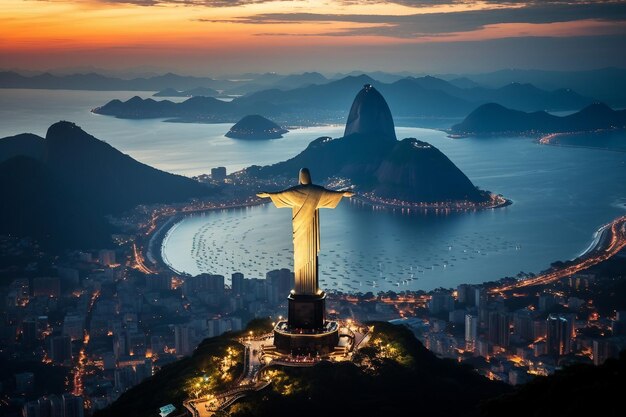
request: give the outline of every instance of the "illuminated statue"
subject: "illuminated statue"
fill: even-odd
[[[295,284],[294,295],[320,295],[318,284],[318,264],[317,257],[320,249],[319,208],[335,208],[343,197],[352,197],[354,193],[347,191],[335,191],[326,189],[321,186],[312,184],[308,168],[302,168],[299,173],[299,185],[277,192],[271,193],[263,192],[256,195],[263,198],[270,198],[277,208],[292,208]]]

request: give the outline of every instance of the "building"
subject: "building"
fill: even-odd
[[[473,351],[475,350],[475,347],[478,336],[479,320],[477,316],[468,314],[465,317],[465,336],[466,350]]]
[[[63,335],[66,335],[70,337],[72,341],[77,340],[82,340],[84,335],[84,317],[74,314],[68,314],[65,318],[63,322]]]
[[[243,295],[244,287],[244,274],[240,272],[236,272],[231,275],[231,287],[233,295]]]
[[[620,349],[615,342],[610,338],[602,339],[594,340],[592,344],[592,350],[593,362],[595,366],[602,365],[608,358],[618,358]]]
[[[69,393],[64,393],[62,396],[62,400],[64,417],[84,417],[84,405],[83,398],[79,396],[75,396]]]
[[[16,392],[20,393],[25,394],[33,392],[35,380],[34,373],[30,372],[25,372],[21,373],[15,374],[15,386]]]
[[[50,344],[49,356],[52,361],[57,364],[63,364],[66,362],[71,361],[72,357],[71,338],[65,335],[51,337]]]
[[[103,249],[98,252],[98,262],[103,265],[107,266],[111,266],[116,264],[116,261],[115,252],[116,251]]]
[[[38,277],[33,279],[33,295],[36,297],[59,297],[61,292],[60,279],[57,277]]]
[[[475,305],[475,299],[474,292],[475,290],[473,286],[468,284],[460,284],[457,288],[457,299],[460,303],[464,304],[469,307]]]
[[[194,336],[194,329],[187,325],[174,325],[175,339],[175,345],[176,355],[183,356],[191,354],[195,348],[193,340]]]
[[[513,331],[516,336],[520,339],[524,341],[530,341],[534,340],[534,321],[533,312],[527,309],[523,309],[514,312],[512,316],[513,322]]]
[[[502,348],[506,348],[509,344],[510,328],[509,317],[506,312],[490,311],[488,317],[488,340],[491,344],[496,345]]]
[[[225,167],[217,167],[211,169],[211,178],[215,181],[222,182],[226,179],[227,173],[227,171]]]
[[[547,354],[556,357],[570,353],[572,344],[573,323],[562,315],[549,315],[546,321],[547,325],[547,334],[546,338]]]
[[[454,310],[454,299],[450,293],[440,292],[432,295],[431,299],[428,304],[429,310],[431,314],[438,314],[444,312],[449,312]]]

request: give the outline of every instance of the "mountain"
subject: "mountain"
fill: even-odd
[[[580,111],[567,116],[556,116],[543,111],[530,113],[509,109],[494,103],[479,106],[460,123],[452,126],[452,132],[460,134],[485,135],[502,134],[543,133],[570,132],[590,131],[600,129],[626,128],[626,110],[615,111],[603,103],[595,103],[586,107]]]
[[[248,115],[243,118],[234,125],[225,135],[227,137],[239,139],[258,140],[262,140],[282,138],[283,134],[288,132],[288,130],[282,128],[278,125],[270,120],[259,115]]]
[[[380,340],[382,346],[392,347],[393,355],[382,355],[380,347],[373,344],[358,351],[352,362],[324,362],[312,367],[296,367],[274,366],[268,369],[273,374],[272,383],[265,389],[240,399],[228,409],[228,415],[240,417],[297,416],[309,417],[342,414],[350,416],[415,415],[419,408],[419,414],[436,417],[450,416],[467,417],[479,415],[481,402],[512,392],[512,387],[482,377],[471,368],[448,359],[440,359],[426,349],[414,336],[408,328],[383,322],[373,322],[373,340]],[[241,334],[228,334],[203,341],[190,358],[186,358],[165,367],[154,375],[125,393],[109,407],[96,413],[94,417],[133,416],[141,417],[153,415],[159,407],[171,403],[179,409],[191,378],[205,374],[213,375],[213,358],[222,358],[228,345],[237,345],[233,340]]]
[[[479,105],[494,102],[514,109],[527,111],[544,110],[569,110],[583,107],[593,103],[593,99],[584,97],[569,89],[546,91],[528,84],[515,83],[498,88],[475,87],[463,88],[439,78],[429,76],[419,77],[406,77],[387,84],[379,82],[366,75],[353,75],[329,82],[316,72],[286,77],[270,74],[248,82],[253,83],[260,79],[266,82],[264,89],[244,95],[225,105],[202,101],[178,103],[149,101],[136,98],[124,103],[114,100],[99,108],[94,112],[126,118],[174,117],[182,121],[231,122],[247,114],[261,113],[266,117],[280,118],[281,123],[309,125],[322,122],[335,122],[345,116],[350,103],[349,98],[357,88],[365,84],[374,85],[385,97],[395,116],[405,119],[405,123],[413,123],[417,120],[424,124],[441,126],[448,119],[464,117]],[[289,89],[277,88],[278,82],[299,79],[294,85],[305,79],[320,82]],[[175,94],[171,90],[166,94]]]
[[[88,248],[107,247],[110,243],[110,236],[114,231],[102,215],[97,215],[88,202],[79,195],[65,187],[53,170],[39,160],[25,156],[15,156],[0,163],[0,192],[3,197],[0,201],[0,233],[21,236],[30,236],[40,241],[44,246],[52,249],[61,248]]]
[[[4,138],[0,140],[0,163],[17,156],[25,156],[40,160],[43,158],[44,152],[44,140],[42,137],[28,133],[21,134]]]
[[[236,85],[236,83],[226,80],[217,80],[206,77],[183,76],[171,73],[145,78],[124,79],[106,76],[94,73],[63,75],[56,75],[45,73],[32,76],[26,76],[10,71],[0,72],[0,88],[22,88],[45,89],[89,90],[98,91],[158,91],[167,87],[182,90],[186,90],[198,87],[205,87],[223,89]]]
[[[118,118],[129,119],[164,118],[173,118],[177,121],[212,122],[234,122],[246,114],[255,113],[259,110],[270,116],[277,112],[272,105],[265,103],[259,103],[241,104],[237,101],[227,102],[211,97],[198,96],[190,98],[180,103],[164,100],[142,99],[138,95],[124,102],[116,99],[92,110],[93,113],[114,116]]]
[[[357,95],[354,100],[349,113],[344,133],[344,137],[354,134],[372,135],[394,141],[397,140],[395,133],[393,118],[386,102],[381,94],[369,84],[365,84],[363,88]]]
[[[458,200],[480,201],[483,197],[463,172],[450,161],[443,153],[433,146],[425,142],[412,138],[408,138],[399,142],[385,157],[376,171],[376,185],[373,189],[376,195],[388,199],[398,199],[406,201],[435,201]]]
[[[406,77],[388,84],[379,82],[366,75],[350,76],[323,84],[304,87],[285,91],[277,89],[264,90],[244,96],[236,100],[240,103],[244,103],[261,101],[271,103],[283,112],[287,112],[291,109],[320,109],[338,111],[347,108],[346,96],[359,85],[372,84],[384,95],[395,116],[402,117],[463,117],[478,105],[493,102],[521,110],[571,110],[593,103],[593,99],[582,96],[571,90],[546,91],[527,84],[511,84],[497,89],[481,87],[462,88],[439,78],[428,76],[418,78]]]
[[[488,73],[464,75],[468,78],[482,85],[492,87],[500,87],[512,83],[530,83],[542,89],[552,90],[561,89],[572,89],[583,95],[597,99],[616,107],[626,107],[626,68],[603,68],[583,71],[556,71],[509,69]],[[451,75],[445,78],[455,78],[459,75]]]
[[[306,149],[293,158],[270,166],[252,166],[245,170],[250,176],[263,179],[288,178],[294,177],[300,168],[308,167],[318,183],[333,177],[347,178],[357,187],[360,193],[373,192],[375,196],[391,200],[397,199],[410,202],[435,202],[455,200],[467,200],[478,203],[488,200],[488,194],[478,190],[471,182],[445,155],[429,144],[412,139],[396,140],[393,119],[383,96],[368,83],[355,97],[347,123],[344,137],[335,139],[324,137],[319,138],[310,143]]]
[[[57,122],[50,127],[44,139],[28,135],[20,135],[0,140],[0,194],[7,197],[2,199],[0,214],[0,233],[9,233],[32,236],[55,248],[85,248],[110,238],[111,229],[103,218],[108,214],[117,214],[141,204],[174,202],[207,195],[211,191],[196,181],[161,171],[140,163],[87,133],[71,122]],[[15,156],[21,140],[24,139],[23,154]],[[32,143],[37,144],[33,152]]]
[[[512,392],[487,401],[482,405],[482,415],[486,417],[498,417],[504,415],[514,417],[534,416],[539,417],[568,416],[581,415],[581,410],[593,410],[594,415],[611,416],[618,416],[623,414],[623,406],[620,399],[626,387],[626,352],[622,352],[619,359],[610,359],[600,366],[596,366],[585,364],[575,364],[568,366],[552,375],[545,377],[538,377]]]

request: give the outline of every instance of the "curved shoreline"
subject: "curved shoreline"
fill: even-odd
[[[514,202],[498,195],[493,195],[491,202],[492,204],[481,205],[477,203],[466,201],[435,203],[426,204],[422,203],[401,202],[395,203],[382,200],[376,201],[362,195],[355,195],[351,200],[361,204],[375,208],[390,209],[394,212],[396,209],[420,212],[424,213],[431,212],[461,212],[485,210],[490,210],[509,206]]]
[[[554,141],[559,139],[558,138],[577,135],[583,134],[587,133],[588,134],[608,132],[615,131],[619,130],[624,131],[624,129],[599,129],[594,131],[588,132],[583,131],[577,132],[563,132],[551,133],[543,136],[537,139],[537,143],[543,145],[547,145],[559,147],[572,148],[576,148],[608,151],[615,152],[626,152],[626,149],[618,149],[607,147],[601,147],[581,145],[562,144]]]
[[[594,242],[583,254],[572,260],[567,262],[561,267],[544,272],[532,278],[525,279],[514,283],[490,288],[489,293],[500,293],[526,287],[550,284],[583,271],[602,262],[607,260],[622,250],[626,248],[626,215],[622,215],[611,222],[600,227],[596,232]]]
[[[490,293],[500,293],[520,288],[538,285],[544,285],[552,283],[561,279],[583,271],[610,258],[626,247],[626,215],[623,215],[597,229],[589,246],[577,257],[569,261],[562,267],[545,271],[534,277],[518,281],[512,284],[506,284],[488,288]],[[151,232],[149,238],[150,245],[158,246],[158,252],[152,254],[153,260],[151,259],[152,266],[158,271],[168,270],[178,275],[185,275],[185,273],[176,270],[162,256],[162,249],[171,231],[189,214],[203,213],[218,210],[226,210],[246,208],[264,204],[264,203],[255,202],[249,203],[228,205],[173,213],[165,216],[169,218]],[[169,223],[173,222],[179,220],[163,234],[159,233]],[[159,240],[158,235],[162,235],[164,237]]]

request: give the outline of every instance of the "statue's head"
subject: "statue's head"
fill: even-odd
[[[312,183],[311,178],[310,172],[309,172],[308,168],[301,168],[299,172],[299,184],[304,185],[310,184]]]

